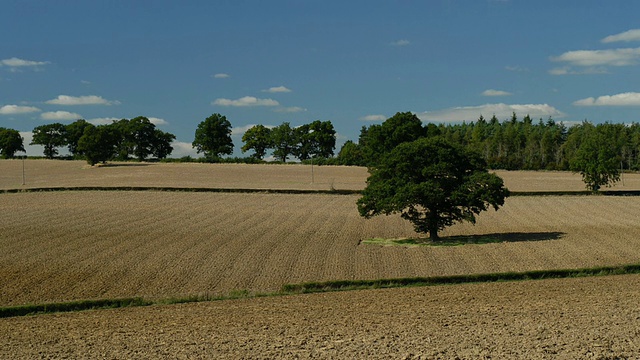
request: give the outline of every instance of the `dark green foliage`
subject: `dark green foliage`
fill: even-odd
[[[0,127],[0,156],[5,159],[13,158],[18,151],[25,152],[23,143],[23,139],[20,134],[18,130],[4,128]]]
[[[192,145],[197,151],[197,153],[204,153],[206,159],[210,161],[214,161],[222,155],[229,155],[233,153],[233,143],[231,137],[231,123],[227,120],[225,116],[215,113],[210,116],[200,123],[197,128],[195,134],[195,138]]]
[[[79,156],[83,155],[77,150],[78,143],[84,132],[87,127],[93,127],[94,125],[88,122],[83,119],[78,120],[65,126],[66,130],[66,141],[68,149],[72,156]]]
[[[296,144],[293,149],[293,154],[302,161],[317,157],[326,158],[333,156],[336,139],[336,132],[331,122],[317,120],[309,124],[302,125],[294,130],[294,140]]]
[[[275,127],[271,131],[271,143],[273,150],[273,156],[284,163],[290,155],[294,154],[296,148],[297,142],[295,130],[291,127],[289,122],[285,122],[280,125]]]
[[[63,124],[57,123],[51,123],[53,124],[42,125],[33,129],[33,136],[31,145],[42,145],[44,148],[44,156],[49,159],[53,159],[58,153],[57,148],[66,145],[66,128]]]
[[[359,143],[362,147],[364,165],[369,166],[375,166],[385,153],[390,151],[400,144],[413,141],[423,137],[426,133],[421,121],[415,114],[408,112],[401,113],[399,112],[392,117],[383,122],[381,125],[373,125],[368,128],[363,127],[360,134]]]
[[[241,149],[243,153],[252,149],[254,152],[251,156],[257,159],[262,160],[266,154],[267,150],[271,147],[271,130],[263,125],[255,125],[247,130],[243,136],[242,140],[244,144]]]
[[[90,165],[94,165],[100,162],[105,162],[113,158],[117,151],[117,146],[120,133],[111,126],[109,125],[102,125],[100,126],[92,126],[86,127],[83,134],[78,141],[77,150],[78,152],[83,154],[85,158]]]
[[[475,222],[475,215],[491,207],[497,210],[509,193],[498,176],[488,173],[483,159],[476,153],[438,137],[421,139],[411,142],[402,143],[385,155],[376,167],[370,169],[371,174],[367,181],[367,186],[357,203],[360,214],[367,218],[381,214],[400,213],[403,218],[412,222],[417,232],[428,233],[432,240],[438,240],[438,231],[456,222],[465,221]]]
[[[570,163],[570,167],[572,171],[580,173],[588,189],[592,191],[597,191],[603,186],[607,186],[620,180],[620,169],[622,162],[621,156],[619,150],[621,146],[615,144],[616,140],[620,139],[615,127],[604,125],[599,125],[595,128],[592,124],[584,123],[582,130],[580,143],[572,157]]]

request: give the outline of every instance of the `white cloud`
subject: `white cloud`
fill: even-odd
[[[401,39],[396,41],[395,41],[390,44],[393,46],[406,46],[410,44],[410,41],[409,41],[405,39]]]
[[[275,112],[286,113],[291,113],[304,112],[308,110],[305,108],[295,106],[293,107],[281,107],[277,108],[274,110]]]
[[[287,93],[292,91],[284,86],[279,86],[277,87],[272,87],[263,91],[263,92],[276,93]]]
[[[231,134],[232,136],[236,136],[243,135],[246,131],[255,126],[257,125],[255,124],[250,124],[246,125],[237,127],[233,127],[232,130]],[[270,129],[275,127],[276,126],[270,125],[264,125],[265,127]]]
[[[62,105],[118,105],[121,103],[118,101],[110,101],[96,95],[82,96],[77,97],[65,95],[60,95],[55,99],[46,101],[47,104]]]
[[[82,119],[82,116],[76,113],[73,113],[65,111],[56,111],[54,112],[45,112],[40,115],[41,119],[46,120],[62,121]]]
[[[27,113],[37,112],[42,111],[39,108],[30,106],[8,105],[7,105],[0,107],[0,114],[3,115],[26,114],[24,113]]]
[[[223,73],[218,73],[212,76],[215,78],[220,79],[222,79],[229,78],[230,76],[229,74]]]
[[[497,96],[508,96],[512,95],[510,92],[498,90],[490,89],[483,91],[482,94],[484,96],[490,96],[488,97]]]
[[[384,121],[387,119],[385,115],[379,114],[373,114],[371,115],[367,115],[360,118],[359,119],[363,121]]]
[[[166,120],[159,118],[154,117],[150,117],[148,118],[151,123],[155,125],[167,125],[168,123]]]
[[[608,74],[609,72],[606,68],[600,67],[593,67],[581,68],[580,70],[576,70],[569,66],[559,68],[555,68],[548,71],[550,75],[572,75],[595,74]]]
[[[557,57],[551,57],[551,60],[557,62],[566,62],[572,65],[579,66],[627,66],[636,64],[640,58],[640,48],[621,48],[619,49],[595,50],[579,50],[566,52]]]
[[[239,99],[234,100],[222,98],[217,99],[212,103],[213,105],[226,106],[242,107],[261,106],[277,106],[280,104],[276,101],[271,99],[261,99],[254,97],[250,96],[246,96]]]
[[[104,118],[94,118],[86,120],[88,122],[95,125],[103,125],[110,124],[115,121],[121,120],[120,118],[110,117],[106,117]]]
[[[623,42],[640,41],[640,29],[633,29],[617,34],[608,36],[601,40],[602,43]]]
[[[45,65],[51,63],[47,61],[34,61],[21,59],[14,57],[9,59],[0,60],[0,66],[5,65],[3,66],[16,67],[36,67]]]
[[[190,156],[195,158],[202,157],[202,155],[197,153],[197,150],[193,148],[192,143],[186,142],[177,141],[173,141],[171,144],[173,150],[170,156],[173,158],[179,158],[187,156]]]
[[[601,96],[597,98],[591,97],[575,101],[572,105],[579,106],[640,106],[640,93],[634,92],[627,92],[614,95],[609,95]]]
[[[509,104],[499,103],[497,104],[487,104],[476,106],[457,107],[434,111],[428,111],[416,114],[422,121],[445,122],[449,122],[476,121],[481,115],[488,119],[494,115],[499,119],[503,119],[510,118],[514,112],[520,116],[530,115],[533,118],[546,118],[550,116],[556,118],[560,118],[566,115],[552,106],[545,104]]]

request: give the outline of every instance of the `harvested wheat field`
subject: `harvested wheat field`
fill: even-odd
[[[440,235],[491,236],[502,242],[448,247],[388,247],[361,243],[374,237],[397,238],[416,236],[410,224],[396,216],[362,219],[355,206],[358,195],[131,191],[0,192],[0,306],[92,299],[141,296],[148,299],[225,294],[235,291],[276,292],[283,284],[313,281],[413,277],[619,265],[640,262],[640,197],[576,196],[510,197],[499,211],[480,214],[477,224],[457,224]],[[625,276],[359,291],[81,312],[0,319],[0,358],[534,358],[632,358],[640,351],[637,303],[640,275]],[[24,187],[22,183],[22,161],[0,159],[0,189],[89,186],[101,187],[120,186],[327,190],[364,189],[367,169],[350,167],[314,167],[314,183],[308,165],[119,164],[95,168],[78,161],[26,160]],[[498,172],[512,191],[572,191],[585,189],[578,175],[561,172]],[[640,190],[640,176],[628,173],[618,190]]]
[[[25,161],[25,182],[23,186],[23,165],[21,160],[0,160],[0,190],[29,188],[94,186],[99,187],[120,186],[169,187],[188,188],[192,187],[211,188],[328,190],[361,190],[365,187],[368,174],[367,169],[362,167],[332,166],[314,166],[312,175],[312,167],[308,165],[292,164],[283,165],[275,164],[212,164],[190,163],[156,163],[116,162],[101,166],[92,167],[81,161],[41,160],[30,159]],[[506,186],[513,191],[583,191],[585,187],[580,175],[561,171],[500,171],[494,171],[504,179]],[[636,173],[623,174],[623,180],[614,185],[610,190],[640,190],[640,174]]]
[[[623,276],[409,288],[317,294],[111,310],[106,310],[0,319],[0,358],[23,359],[55,358],[146,359],[170,358],[177,359],[442,359],[634,359],[640,352],[640,308],[636,305],[640,292],[640,274]]]
[[[0,227],[0,282],[2,286],[0,306],[83,299],[139,296],[155,298],[204,294],[224,294],[243,288],[252,292],[276,291],[285,283],[331,280],[389,278],[587,267],[640,262],[640,224],[637,220],[640,213],[640,197],[569,196],[561,197],[511,197],[501,210],[482,213],[476,225],[462,224],[449,228],[442,235],[494,234],[505,241],[500,243],[446,247],[388,247],[360,244],[364,240],[376,237],[390,238],[416,236],[410,224],[396,216],[363,219],[356,213],[356,195],[322,195],[100,191],[60,192],[0,194],[0,213],[4,214]]]

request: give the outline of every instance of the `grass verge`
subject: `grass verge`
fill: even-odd
[[[204,192],[227,193],[263,193],[286,194],[322,194],[345,195],[358,195],[363,192],[360,190],[336,189],[332,187],[327,190],[284,189],[221,188],[212,188],[164,187],[126,186],[115,186],[111,187],[99,186],[79,186],[75,187],[48,187],[0,189],[0,193],[46,192],[55,191],[159,191],[182,192]],[[640,190],[607,190],[596,192],[586,191],[536,191],[532,192],[518,191],[511,191],[509,196],[576,196],[580,195],[585,196],[593,195],[616,196],[640,196]]]
[[[385,288],[446,285],[489,282],[514,281],[568,278],[630,274],[640,274],[640,264],[574,269],[546,270],[519,272],[493,273],[430,277],[422,277],[364,280],[343,280],[283,285],[280,291],[269,293],[251,293],[246,290],[235,291],[223,296],[198,295],[157,300],[149,300],[141,298],[108,299],[98,300],[85,300],[68,302],[4,307],[0,307],[0,318],[12,317],[50,313],[80,311],[84,310],[116,308],[138,306],[179,304],[184,303],[214,301],[314,293]]]

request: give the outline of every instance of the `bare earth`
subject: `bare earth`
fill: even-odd
[[[640,275],[591,278],[358,291],[152,307],[94,311],[16,318],[0,319],[0,358],[19,359],[89,358],[94,359],[270,359],[279,358],[326,359],[633,359],[640,354],[640,308],[636,305],[640,291]]]
[[[81,191],[69,192],[0,194],[0,306],[82,299],[142,296],[151,298],[224,293],[234,290],[273,291],[285,283],[322,280],[405,277],[584,267],[640,263],[640,197],[557,196],[509,198],[502,210],[482,213],[476,225],[458,224],[444,231],[443,236],[494,234],[505,242],[479,245],[410,248],[363,245],[359,242],[370,237],[403,237],[415,235],[410,225],[396,216],[365,220],[356,215],[355,196]],[[597,359],[637,358],[640,353],[640,309],[636,304],[640,289],[640,275],[361,291],[108,310],[0,319],[0,359],[115,358],[339,358],[448,358]],[[366,168],[315,167],[311,183],[311,166],[286,165],[130,164],[92,168],[81,162],[25,160],[26,185],[22,185],[22,161],[0,159],[0,189],[67,186],[148,186],[306,189],[362,189],[366,183]],[[584,190],[579,175],[561,172],[498,172],[512,191]],[[640,190],[640,176],[630,173],[615,189]]]
[[[88,186],[142,186],[275,189],[360,190],[366,186],[367,168],[339,166],[313,166],[296,164],[278,165],[265,164],[261,165],[178,163],[108,163],[107,166],[91,167],[83,161],[30,160],[24,161],[24,186],[23,184],[23,164],[21,160],[0,160],[0,189]],[[568,172],[550,171],[496,171],[504,180],[507,187],[513,191],[578,191],[586,189],[580,175]],[[640,173],[624,174],[623,180],[613,186],[611,190],[640,190]]]

